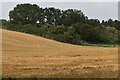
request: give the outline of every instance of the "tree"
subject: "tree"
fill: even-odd
[[[62,22],[64,26],[71,26],[73,24],[78,23],[76,22],[85,23],[85,20],[87,20],[87,18],[83,13],[81,10],[72,9],[68,9],[68,10],[63,11],[62,16],[62,21],[64,22]]]
[[[52,7],[50,8],[45,8],[44,10],[44,14],[43,12],[44,16],[44,23],[47,25],[55,25],[53,26],[58,25],[59,25],[59,23],[61,12],[59,9],[56,9]]]
[[[99,38],[101,42],[106,43],[111,43],[111,44],[119,42],[118,41],[118,30],[114,27],[106,27],[100,31],[100,33]]]
[[[80,34],[78,34],[76,33],[74,28],[71,26],[72,27],[68,27],[66,32],[64,34],[64,40],[69,43],[76,44],[81,44],[81,40],[82,42]]]
[[[89,42],[97,42],[98,40],[98,31],[95,29],[96,28],[88,24],[83,24],[77,23],[71,26],[73,26],[73,27],[76,31],[75,32],[80,35],[82,40]]]
[[[40,20],[39,17],[40,19],[40,14],[41,14],[40,10],[42,9],[38,8],[40,7],[35,4],[31,5],[33,4],[19,4],[14,8],[15,9],[9,12],[10,21],[14,23],[18,23],[27,24],[33,24],[37,23],[38,19],[39,19],[39,22]]]
[[[32,34],[55,40],[68,43],[77,44],[81,44],[86,42],[89,43],[113,43],[120,42],[120,40],[118,40],[118,31],[116,30],[120,30],[120,21],[116,20],[109,19],[108,21],[104,21],[103,19],[102,23],[97,19],[87,19],[89,18],[85,16],[81,10],[72,9],[64,10],[57,9],[53,7],[47,8],[41,8],[35,4],[18,4],[13,10],[9,12],[10,22],[5,20],[1,20],[3,24],[3,26],[7,26],[8,27],[3,27],[6,29],[18,31]]]
[[[101,25],[99,20],[97,19],[89,19],[87,24],[94,26],[94,27],[99,26]]]
[[[3,19],[1,19],[0,22],[2,26],[7,26],[8,22],[7,20]]]
[[[120,21],[116,20],[109,19],[108,21],[102,21],[102,25],[106,26],[106,27],[110,26],[108,27],[114,27],[119,30],[120,30]]]

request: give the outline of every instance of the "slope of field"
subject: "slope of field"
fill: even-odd
[[[63,77],[63,78],[67,77],[72,78],[70,77],[77,78],[82,78],[87,77],[92,78],[105,77],[103,78],[110,77],[117,77],[117,66],[118,52],[117,47],[103,47],[85,46],[81,46],[68,44],[55,41],[32,35],[18,32],[5,30],[1,29],[2,31],[2,58],[3,70],[2,68],[3,77],[29,77],[29,78],[34,76],[35,77],[46,78]]]

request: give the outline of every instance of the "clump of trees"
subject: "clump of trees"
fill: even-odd
[[[9,12],[10,21],[13,23],[19,24],[17,23],[26,24],[37,24],[37,22],[40,26],[40,24],[51,25],[55,26],[59,25],[70,26],[73,24],[78,22],[85,23],[86,19],[87,21],[88,19],[83,13],[81,10],[71,9],[65,10],[65,11],[58,9],[53,8],[55,7],[46,8],[42,9],[44,8],[41,8],[35,4],[31,5],[33,4],[18,4],[13,10]]]
[[[109,19],[108,21],[103,21],[100,23],[101,22],[97,19],[88,19],[88,17],[84,15],[82,11],[80,10],[73,9],[63,10],[57,9],[53,7],[47,8],[40,8],[38,5],[34,4],[18,4],[14,9],[9,12],[10,21],[2,20],[3,28],[6,29],[23,32],[32,34],[55,40],[67,43],[76,44],[81,45],[79,44],[90,43],[102,43],[115,44],[119,42],[118,35],[118,31],[120,30],[119,25],[120,27],[120,21],[116,20]]]

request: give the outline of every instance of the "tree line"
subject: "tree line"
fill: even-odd
[[[109,19],[108,21],[104,21],[104,19],[101,23],[98,19],[88,19],[88,17],[84,15],[84,14],[81,10],[73,9],[62,10],[54,8],[55,7],[43,8],[42,8],[35,4],[18,4],[14,9],[9,12],[9,15],[10,21],[2,20],[3,26],[3,28],[11,30],[13,30],[28,33],[40,36],[51,39],[67,43],[76,44],[93,43],[98,43],[113,44],[117,44],[119,41],[118,37],[118,33],[120,29],[120,21],[116,20]]]

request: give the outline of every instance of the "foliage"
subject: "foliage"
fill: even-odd
[[[119,42],[120,42],[118,34],[119,29],[120,30],[119,25],[120,27],[120,21],[116,20],[109,19],[108,21],[102,21],[102,23],[97,19],[88,19],[88,17],[84,15],[82,11],[80,10],[73,9],[63,10],[57,9],[53,7],[47,8],[41,8],[35,4],[18,4],[13,10],[9,12],[10,20],[10,21],[5,20],[1,20],[3,25],[2,25],[4,29],[5,29],[22,32],[32,34],[59,41],[67,43],[75,44],[80,45],[86,44],[86,45],[90,43],[95,44],[116,44]]]
[[[39,8],[40,7],[35,4],[31,5],[32,4],[18,4],[17,7],[13,8],[15,9],[9,12],[10,20],[11,22],[16,23],[29,24],[33,24],[37,23],[37,22],[39,18],[37,17],[41,15],[40,12],[41,14],[41,9]]]

